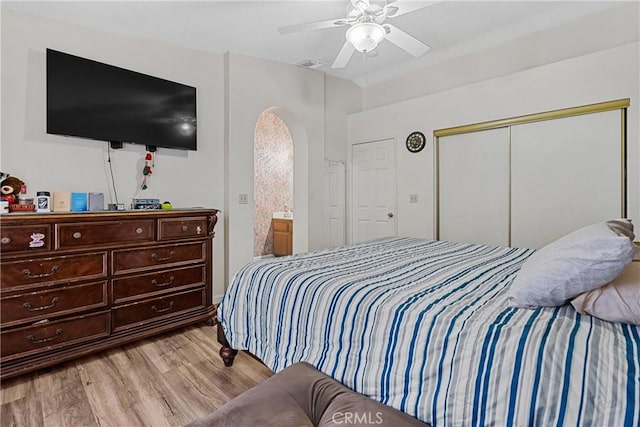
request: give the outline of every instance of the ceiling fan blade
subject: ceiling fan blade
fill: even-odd
[[[357,10],[361,13],[363,13],[370,5],[370,1],[368,0],[351,0],[351,1],[353,8]]]
[[[278,29],[279,34],[286,34],[298,32],[318,30],[327,28],[340,27],[345,25],[349,22],[344,18],[339,18],[335,19],[318,21],[286,26],[280,27]]]
[[[390,24],[383,25],[387,31],[385,38],[392,43],[406,51],[415,57],[419,57],[428,51],[430,47],[407,33]]]
[[[394,0],[390,0],[383,8],[384,14],[388,17],[395,17],[421,9],[432,5],[440,1],[430,1]]]
[[[354,46],[347,40],[340,51],[331,67],[332,68],[343,68],[348,62],[353,54],[355,50]]]

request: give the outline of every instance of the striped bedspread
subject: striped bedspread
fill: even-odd
[[[504,292],[532,250],[495,247],[408,238],[389,238],[338,249],[250,263],[238,271],[221,304],[219,318],[232,348],[249,350],[276,372],[298,361],[306,361],[351,388],[436,426],[640,426],[640,327],[610,323],[576,313],[571,306],[531,310],[510,308]]]

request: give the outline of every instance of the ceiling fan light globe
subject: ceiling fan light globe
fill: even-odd
[[[377,46],[384,38],[386,33],[384,28],[379,24],[372,22],[364,22],[360,23],[356,23],[347,30],[346,35],[347,40],[353,45],[355,49],[361,52],[368,52],[374,50]]]

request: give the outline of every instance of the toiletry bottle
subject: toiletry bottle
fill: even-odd
[[[38,191],[36,199],[36,212],[42,213],[46,213],[50,212],[50,192],[44,191]]]

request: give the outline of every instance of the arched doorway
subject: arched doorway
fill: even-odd
[[[256,122],[254,137],[254,257],[267,256],[273,254],[273,232],[271,228],[271,224],[274,212],[292,212],[294,205],[294,153],[293,140],[288,127],[281,117],[271,109],[261,112]]]

